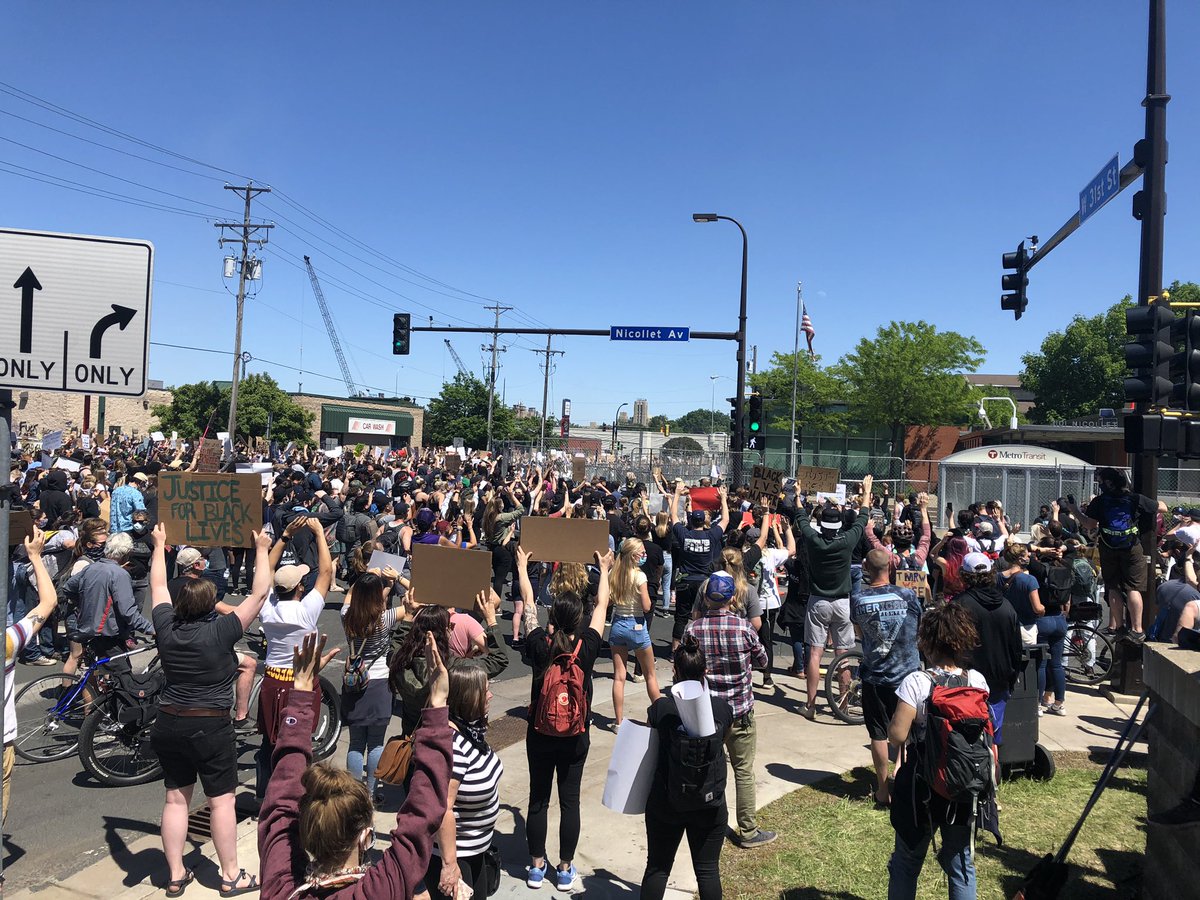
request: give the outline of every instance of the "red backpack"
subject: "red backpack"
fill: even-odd
[[[970,686],[965,675],[951,675],[926,671],[932,682],[927,708],[922,751],[923,776],[933,792],[954,803],[970,802],[974,804],[991,796],[996,788],[998,759],[994,743],[994,730],[987,701],[988,691]]]
[[[579,640],[571,654],[561,653],[552,660],[544,675],[542,687],[533,721],[535,731],[546,736],[559,737],[570,737],[585,733],[588,715],[588,704],[584,685],[585,674],[577,660],[583,642]]]

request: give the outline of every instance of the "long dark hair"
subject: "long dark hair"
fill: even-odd
[[[555,656],[573,651],[578,633],[581,629],[584,609],[582,598],[573,593],[565,593],[554,598],[549,615],[549,624],[553,625],[552,652]]]
[[[389,682],[393,692],[399,692],[404,672],[410,669],[416,670],[413,664],[419,659],[424,660],[426,633],[432,633],[442,659],[448,663],[452,659],[449,644],[450,617],[448,608],[435,605],[420,607],[414,618],[411,628],[395,651],[390,666]]]
[[[378,629],[381,617],[386,607],[386,595],[382,578],[370,571],[359,576],[352,587],[351,603],[343,619],[343,624],[347,637],[357,639],[366,639]]]

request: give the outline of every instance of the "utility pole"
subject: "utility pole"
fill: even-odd
[[[751,360],[749,374],[757,374],[757,344],[752,346]]]
[[[551,370],[551,360],[554,355],[564,355],[565,351],[551,350],[551,335],[547,335],[546,350],[531,350],[530,352],[545,355],[544,372],[543,400],[541,410],[540,450],[544,453],[546,448],[546,423],[548,404],[548,389]]]
[[[487,441],[487,448],[490,452],[492,446],[494,393],[497,371],[498,338],[498,333],[494,332],[492,336],[491,351],[491,360],[488,383]],[[494,312],[495,318],[495,328],[499,329],[500,316],[504,312],[511,311],[512,308],[497,304],[485,308]]]
[[[239,378],[239,367],[242,363],[241,343],[244,313],[245,287],[248,274],[249,247],[252,243],[261,248],[267,241],[266,231],[274,226],[269,223],[251,224],[251,201],[255,195],[272,191],[269,187],[256,187],[251,183],[244,186],[225,185],[224,189],[233,191],[244,200],[244,217],[241,223],[215,222],[222,234],[218,242],[221,248],[227,243],[241,243],[241,259],[239,269],[239,283],[236,304],[236,324],[230,404],[227,430],[232,439],[235,433]],[[240,232],[240,237],[224,237],[225,229],[233,229],[235,233]],[[253,238],[259,231],[263,231],[263,238]]]

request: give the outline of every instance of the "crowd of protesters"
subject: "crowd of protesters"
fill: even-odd
[[[936,535],[924,493],[895,499],[868,476],[840,503],[789,479],[768,497],[702,482],[571,480],[561,459],[454,459],[441,452],[295,449],[256,454],[240,446],[225,463],[271,461],[254,548],[169,547],[156,515],[156,480],[163,470],[197,469],[200,457],[188,443],[107,446],[70,441],[51,458],[18,457],[8,487],[14,505],[30,510],[33,534],[13,550],[8,618],[4,806],[8,809],[15,664],[77,669],[84,660],[124,649],[139,633],[154,638],[165,678],[152,733],[166,788],[162,827],[167,896],[181,896],[195,875],[183,865],[187,818],[197,779],[208,799],[224,897],[259,891],[270,897],[485,897],[501,866],[493,839],[503,763],[488,743],[490,684],[508,665],[507,640],[530,668],[526,884],[568,891],[577,885],[583,775],[589,764],[594,672],[607,647],[612,661],[613,729],[627,717],[648,722],[661,738],[645,819],[647,850],[640,896],[660,897],[685,834],[703,900],[722,896],[718,860],[725,842],[749,851],[776,840],[757,820],[755,690],[773,694],[777,675],[806,680],[801,716],[814,721],[823,654],[862,645],[862,703],[878,804],[896,827],[889,897],[911,897],[934,831],[952,898],[974,897],[973,820],[992,828],[996,809],[920,802],[918,749],[939,686],[976,690],[986,701],[987,731],[1002,743],[1005,704],[1032,643],[1050,648],[1039,668],[1040,712],[1065,715],[1063,648],[1072,604],[1095,604],[1098,583],[1107,587],[1112,635],[1135,643],[1146,639],[1140,595],[1155,566],[1142,554],[1140,536],[1156,529],[1165,578],[1154,634],[1168,641],[1200,619],[1195,553],[1200,549],[1200,509],[1168,511],[1129,491],[1120,471],[1098,470],[1099,495],[1082,507],[1069,497],[1043,508],[1025,541],[996,500],[953,513],[944,533]],[[452,610],[410,589],[410,570],[370,565],[375,550],[407,558],[415,542],[491,554],[492,583],[470,609]],[[344,767],[312,761],[312,737],[321,709],[320,671],[340,650],[327,651],[317,622],[333,590],[342,590],[341,710],[350,738]],[[520,542],[522,520],[530,516],[606,519],[609,547],[589,564],[533,561]],[[259,873],[238,865],[233,803],[237,780],[235,740],[252,712],[258,733]],[[670,620],[671,682],[705,683],[716,734],[686,736],[673,693],[659,681],[651,630],[656,616]],[[380,767],[394,715],[407,747],[403,802],[383,856],[372,853]],[[265,672],[256,710],[246,706],[256,660],[236,646],[256,622],[266,642]],[[559,813],[556,858],[548,846],[549,807],[556,787]],[[726,758],[733,771],[733,824],[726,810]],[[791,666],[775,663],[776,641],[792,646]],[[511,614],[511,636],[497,636],[498,621]],[[630,684],[644,684],[646,705],[630,696]]]

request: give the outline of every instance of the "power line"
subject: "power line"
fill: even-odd
[[[214,219],[214,215],[161,204],[140,198],[136,198],[77,182],[2,160],[0,160],[0,170],[15,176],[88,195],[153,210],[209,220]]]

